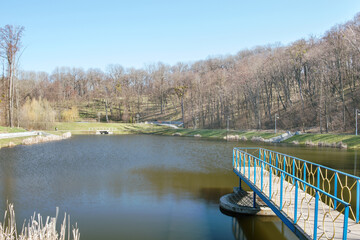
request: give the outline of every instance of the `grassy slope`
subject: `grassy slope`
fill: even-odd
[[[306,141],[312,141],[312,142],[317,144],[319,142],[328,143],[332,143],[336,142],[337,143],[341,141],[342,142],[346,144],[347,144],[348,148],[360,148],[360,136],[351,135],[325,134],[303,134],[301,135],[296,135],[284,141],[285,142],[290,143],[293,141],[297,141],[301,144],[305,144]]]
[[[12,133],[21,132],[25,132],[26,130],[22,128],[13,128],[0,126],[0,133]]]
[[[165,128],[158,131],[155,131],[154,134],[165,135],[172,135],[175,133],[179,133],[183,136],[193,136],[199,134],[204,138],[223,139],[226,135],[227,130],[221,129],[179,129]],[[245,136],[247,139],[251,139],[253,137],[262,137],[266,139],[271,138],[277,135],[277,134],[265,132],[257,131],[246,132],[240,131],[231,131],[230,130],[229,135],[239,135],[239,137]]]
[[[138,133],[136,132],[142,133],[157,131],[162,129],[165,127],[143,124],[139,124],[117,123],[110,123],[88,122],[90,123],[82,122],[59,122],[54,124],[54,128],[57,127],[59,132],[60,131],[69,131],[73,133],[74,134],[89,134],[90,130],[90,128],[96,128],[100,129],[101,128],[105,129],[110,128],[114,128],[117,130],[113,131],[116,134],[121,134]]]
[[[204,138],[223,139],[226,135],[226,130],[222,129],[195,129],[197,130],[189,129],[173,129],[168,127],[162,126],[158,126],[146,124],[138,124],[116,123],[105,123],[91,122],[87,123],[77,122],[60,122],[53,125],[58,128],[58,131],[70,131],[74,134],[88,134],[91,127],[92,128],[117,128],[114,132],[116,134],[139,133],[151,134],[164,135],[172,135],[175,133],[179,133],[183,136],[193,136],[199,134]],[[240,131],[230,131],[228,135],[235,135],[244,136],[250,139],[254,136],[257,137],[270,138],[276,136],[277,134],[267,132],[257,131],[246,132]]]

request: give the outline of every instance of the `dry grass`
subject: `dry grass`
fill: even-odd
[[[17,229],[15,215],[13,204],[8,204],[7,209],[4,215],[4,219],[3,223],[0,223],[0,240],[63,240],[67,239],[80,240],[80,235],[79,230],[76,223],[70,234],[70,216],[67,217],[65,212],[64,219],[60,227],[60,233],[57,232],[56,227],[58,216],[58,208],[56,208],[56,217],[47,217],[45,222],[40,214],[34,214],[28,222],[25,221],[22,228],[21,233],[17,233]]]

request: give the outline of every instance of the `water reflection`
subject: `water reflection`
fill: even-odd
[[[353,173],[356,177],[357,173],[357,150],[355,150],[354,153],[354,173]]]
[[[270,240],[275,239],[279,240],[286,239],[294,239],[294,234],[288,229],[284,223],[277,218],[271,217],[264,217],[244,216],[232,217],[232,230],[235,240],[241,240],[260,239],[265,240],[269,239]]]
[[[202,199],[208,203],[212,203],[216,204],[219,202],[219,198],[225,194],[232,192],[232,187],[237,184],[237,178],[234,174],[230,174],[227,172],[192,172],[173,169],[164,170],[153,168],[149,168],[145,169],[138,169],[132,172],[134,174],[138,176],[142,176],[145,180],[142,186],[137,188],[137,190],[141,189],[144,191],[160,196],[165,195],[170,192],[178,199],[182,199],[185,194],[188,198],[197,199]]]

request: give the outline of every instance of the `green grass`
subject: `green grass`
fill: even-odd
[[[202,138],[223,139],[226,135],[227,130],[223,129],[181,129],[175,129],[164,126],[159,126],[147,124],[139,124],[117,123],[107,123],[91,122],[87,123],[79,122],[59,122],[54,124],[54,127],[58,127],[58,131],[64,132],[65,131],[69,131],[75,134],[90,134],[90,128],[116,128],[113,134],[129,134],[133,133],[146,134],[167,135],[169,136],[179,132],[183,136],[192,136],[200,134]],[[239,135],[240,137],[244,136],[249,140],[253,137],[261,137],[267,139],[271,138],[280,134],[276,134],[262,131],[252,131],[248,132],[240,131],[229,131],[229,135]]]
[[[296,135],[284,141],[285,142],[290,143],[294,141],[298,141],[300,145],[301,144],[305,144],[306,141],[311,141],[316,144],[320,142],[327,143],[335,143],[342,142],[348,146],[348,148],[352,148],[352,149],[356,148],[360,148],[360,136],[350,135],[330,134],[304,134],[300,135]]]
[[[224,129],[180,129],[164,128],[153,132],[154,134],[163,135],[172,135],[176,133],[180,133],[182,137],[183,136],[193,136],[199,134],[202,138],[219,139],[223,139],[227,136],[227,131]],[[243,131],[229,131],[228,135],[239,135],[239,137],[245,136],[249,140],[253,137],[261,137],[265,139],[269,139],[280,134],[277,134],[259,131],[251,131],[247,132]]]
[[[21,132],[25,132],[26,130],[22,128],[12,128],[8,127],[0,126],[0,133],[12,133]]]
[[[114,134],[119,134],[142,133],[148,133],[167,128],[165,127],[146,124],[141,124],[119,123],[114,123],[92,122],[87,122],[89,123],[81,122],[59,122],[54,124],[54,128],[57,127],[59,131],[64,132],[69,131],[73,134],[88,134],[94,132],[89,129],[92,128],[101,128],[105,129],[110,128],[115,128]]]
[[[27,138],[30,138],[28,137],[20,137],[16,138],[12,138],[0,139],[0,148],[3,147],[8,147],[9,143],[12,142],[16,145],[21,145],[23,140]]]

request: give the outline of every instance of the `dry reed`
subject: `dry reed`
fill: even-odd
[[[40,214],[34,214],[31,218],[27,225],[25,220],[20,234],[18,234],[16,224],[15,213],[13,204],[8,204],[4,215],[4,219],[3,223],[0,223],[0,240],[63,240],[67,239],[78,240],[80,239],[80,233],[76,223],[72,230],[72,234],[70,234],[70,216],[67,217],[65,212],[64,219],[60,227],[60,233],[58,233],[56,229],[56,225],[58,217],[58,208],[56,208],[56,217],[47,217],[45,222]]]

